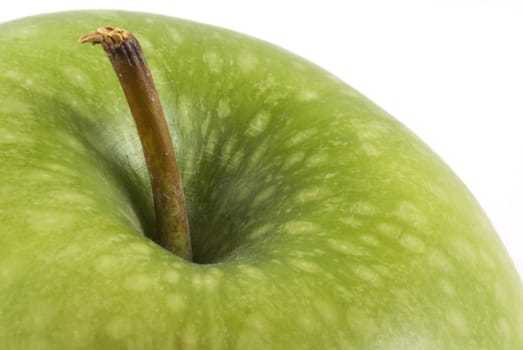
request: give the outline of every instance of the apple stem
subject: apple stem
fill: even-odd
[[[156,231],[152,239],[165,248],[180,257],[192,262],[192,252],[188,222],[182,185],[173,147],[167,124],[157,91],[149,69],[140,46],[133,34],[123,29],[110,27],[103,27],[81,37],[79,41],[83,43],[101,44],[108,56],[117,75],[134,119],[141,141],[152,187],[156,219]]]

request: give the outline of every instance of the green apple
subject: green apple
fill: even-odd
[[[306,60],[264,42],[215,27],[155,15],[120,12],[74,12],[28,18],[0,25],[0,349],[523,349],[523,285],[508,256],[482,209],[453,172],[421,141],[404,126],[352,88]],[[105,24],[132,30],[143,46],[165,110],[183,178],[195,262],[181,259],[148,239],[155,225],[151,191],[140,141],[118,82],[102,49],[78,45],[78,36]]]

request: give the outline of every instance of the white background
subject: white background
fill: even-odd
[[[326,68],[362,92],[413,130],[446,160],[473,192],[496,227],[522,276],[523,270],[523,120],[523,0],[434,0],[286,1],[282,0],[246,1],[187,0],[183,1],[131,1],[21,1],[4,1],[0,7],[0,22],[34,14],[75,9],[111,8],[154,12],[214,24],[252,35],[280,45]]]

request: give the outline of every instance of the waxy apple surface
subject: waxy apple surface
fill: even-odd
[[[225,30],[166,17],[120,12],[78,12],[41,16],[0,25],[0,349],[208,349],[511,349],[523,349],[523,291],[521,282],[488,219],[463,184],[433,152],[401,124],[349,86],[309,62],[266,43]],[[145,237],[154,227],[150,190],[140,143],[116,78],[102,49],[78,45],[78,36],[105,24],[132,30],[142,44],[165,108],[182,173],[197,264],[180,260]]]

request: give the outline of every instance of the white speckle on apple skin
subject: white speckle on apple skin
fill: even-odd
[[[478,261],[477,254],[478,256],[477,249],[473,243],[469,240],[464,237],[456,237],[450,244],[459,259],[465,259],[469,261]]]
[[[45,169],[50,172],[52,173],[53,177],[57,175],[60,176],[70,178],[75,177],[77,173],[75,170],[70,168],[65,165],[63,165],[55,163],[49,163],[45,164]]]
[[[177,284],[180,280],[180,273],[177,271],[173,269],[170,269],[163,274],[163,280],[170,284]]]
[[[13,268],[9,266],[0,266],[0,277],[4,282],[8,281],[9,276],[11,275],[15,275],[13,272]]]
[[[14,69],[9,69],[5,71],[5,77],[6,77],[15,81],[24,81],[26,78],[26,76],[18,71]]]
[[[245,73],[249,73],[250,72],[257,67],[259,63],[259,59],[253,54],[249,52],[242,52],[238,57],[238,65],[241,71]]]
[[[400,201],[392,213],[392,215],[396,218],[418,229],[423,229],[427,224],[427,219],[423,213],[417,208],[417,206],[412,203],[405,201]]]
[[[105,331],[106,330],[107,335],[113,339],[118,340],[123,339],[131,332],[132,328],[132,322],[128,319],[116,316],[106,325]]]
[[[229,160],[237,150],[238,146],[237,141],[237,139],[233,138],[229,138],[225,140],[220,153],[220,157],[225,160]]]
[[[318,129],[316,128],[310,128],[302,131],[300,131],[296,133],[288,140],[286,144],[290,147],[294,147],[307,141],[312,138],[312,137],[318,133]]]
[[[72,227],[76,223],[77,219],[75,217],[74,213],[69,212],[65,212],[61,210],[43,209],[38,211],[34,211],[29,214],[28,224],[30,229],[35,232],[56,232],[65,231]]]
[[[200,290],[202,288],[203,284],[203,276],[200,274],[195,274],[190,280],[190,281],[192,285],[196,290]]]
[[[400,245],[408,251],[411,252],[419,254],[424,253],[426,249],[426,246],[424,242],[419,238],[414,235],[410,234],[402,234],[400,237],[399,241]]]
[[[379,157],[382,153],[382,152],[381,148],[370,142],[362,142],[360,145],[360,150],[366,155],[370,157]]]
[[[271,119],[271,115],[268,111],[260,111],[250,120],[245,133],[250,136],[255,137],[265,131]]]
[[[438,284],[442,292],[449,297],[453,297],[456,296],[456,289],[453,284],[453,283],[445,279],[442,279],[438,281]]]
[[[315,309],[317,313],[320,317],[323,322],[332,323],[330,324],[335,324],[337,323],[339,318],[339,314],[333,305],[323,300],[315,300],[314,305]]]
[[[230,158],[227,164],[226,168],[230,170],[237,170],[244,159],[244,155],[238,148]]]
[[[255,280],[262,280],[266,279],[266,277],[265,273],[261,270],[255,267],[247,265],[238,265],[238,270],[245,276]]]
[[[400,236],[401,232],[401,229],[397,226],[393,224],[389,223],[380,223],[376,225],[377,233],[384,237],[391,239],[394,239]]]
[[[321,273],[322,269],[316,264],[312,262],[305,260],[298,259],[294,258],[295,259],[289,259],[289,263],[296,268],[302,271],[313,274]]]
[[[205,288],[207,291],[212,292],[219,286],[219,278],[212,274],[204,274],[202,278],[202,284]]]
[[[259,144],[257,148],[253,151],[249,157],[248,157],[239,150],[238,149],[237,154],[241,154],[244,162],[247,169],[254,171],[255,171],[260,168],[259,167],[261,159],[265,156],[270,145],[268,141],[264,140],[263,142]]]
[[[451,275],[455,273],[455,268],[447,253],[441,251],[436,249],[427,254],[427,261],[430,266],[436,269]]]
[[[139,241],[138,242],[134,242],[129,244],[128,248],[130,252],[135,255],[146,255],[153,254],[154,251],[150,245],[145,242]]]
[[[218,103],[217,113],[218,117],[222,119],[227,117],[230,115],[231,111],[230,105],[228,100],[226,99],[220,99]]]
[[[497,264],[495,260],[490,253],[485,250],[479,250],[478,253],[486,268],[491,271],[495,271],[497,268]]]
[[[267,342],[271,335],[268,331],[271,330],[270,323],[264,316],[258,313],[252,313],[244,320],[243,326],[238,335],[234,349],[242,349],[257,348],[259,349],[270,348],[270,341]]]
[[[174,27],[167,27],[165,30],[166,33],[173,43],[177,45],[181,44],[183,41],[183,37],[179,30],[178,30]]]
[[[379,328],[378,324],[376,324],[380,321],[376,319],[374,314],[369,310],[365,310],[360,306],[355,305],[354,307],[348,309],[346,313],[346,324],[357,334],[376,334]],[[399,347],[397,348],[390,348],[393,349],[404,349]]]
[[[195,326],[189,322],[187,326],[183,331],[182,338],[182,349],[186,349],[189,350],[193,349],[197,349],[199,348],[198,344],[199,342],[198,338],[199,336]]]
[[[193,117],[192,112],[193,108],[191,99],[185,95],[181,95],[176,99],[177,109],[177,113],[176,117],[179,121],[180,124],[187,128],[187,132],[192,132],[193,122]],[[203,134],[207,134],[208,129],[209,125],[209,118],[205,118],[204,123],[199,124],[198,126]]]
[[[352,254],[353,249],[346,243],[343,241],[341,241],[333,239],[328,239],[327,242],[328,246],[333,250],[339,252],[343,254]]]
[[[513,335],[512,334],[508,320],[504,317],[500,317],[498,320],[498,330],[505,338],[509,338]]]
[[[264,202],[265,201],[269,200],[274,193],[276,193],[277,189],[275,186],[269,186],[261,191],[253,198],[252,203],[253,206],[257,206]]]
[[[323,178],[324,180],[328,180],[336,177],[337,175],[338,177],[338,173],[332,172],[330,173],[324,174]]]
[[[208,134],[205,147],[205,152],[208,154],[214,154],[214,151],[218,143],[219,138],[218,131],[219,130],[214,129]]]
[[[375,216],[379,214],[379,212],[377,208],[372,204],[368,202],[358,201],[351,205],[350,210],[350,212],[356,215],[361,216]]]
[[[17,134],[7,129],[0,129],[0,145],[5,145],[9,144],[13,142],[19,142],[19,138]]]
[[[304,65],[302,61],[298,61],[298,60],[296,61],[292,61],[291,63],[292,67],[298,71],[302,72],[303,71],[307,70],[309,68],[305,65]]]
[[[301,317],[298,318],[297,323],[306,331],[310,331],[314,330],[318,328],[318,321],[312,315],[308,314],[305,313],[307,312],[303,312],[301,316]]]
[[[123,284],[124,288],[131,291],[138,292],[144,292],[150,289],[154,285],[154,281],[152,276],[148,274],[144,273],[140,274],[131,275],[125,278]]]
[[[343,224],[353,228],[357,228],[362,226],[363,225],[362,221],[354,216],[350,215],[351,216],[341,217],[339,221]]]
[[[448,203],[449,201],[449,196],[441,186],[435,184],[434,182],[430,181],[424,181],[422,184],[425,190],[426,190],[435,197],[435,199],[444,203]]]
[[[296,202],[301,203],[305,203],[320,200],[324,198],[329,197],[329,195],[328,191],[324,190],[322,190],[318,187],[310,187],[312,188],[307,188],[302,190],[297,193],[296,198]]]
[[[459,309],[455,308],[445,310],[445,317],[447,321],[451,331],[457,332],[461,336],[467,336],[469,333],[469,326],[465,317]]]
[[[306,102],[316,100],[320,97],[319,96],[317,92],[312,90],[300,90],[297,97],[299,101]]]
[[[186,304],[181,295],[172,293],[168,295],[166,300],[166,304],[169,309],[170,310],[177,313],[184,309]]]
[[[353,266],[352,270],[355,276],[361,280],[366,282],[376,287],[382,284],[382,280],[380,276],[380,274],[373,270],[373,269],[361,264],[357,264]]]
[[[392,270],[386,265],[382,264],[378,264],[373,266],[373,269],[383,277],[386,278],[386,277],[391,275],[392,274]]]
[[[110,255],[103,255],[97,259],[95,265],[95,270],[99,273],[103,274],[107,274],[107,275],[113,272],[117,269],[116,263],[117,259],[114,256]]]
[[[62,68],[65,76],[69,77],[68,82],[76,87],[81,89],[81,90],[85,91],[85,96],[90,96],[95,89],[93,82],[89,75],[84,72],[86,71],[76,66],[63,66]]]
[[[212,51],[208,51],[203,54],[203,59],[204,61],[207,65],[211,73],[215,74],[219,74],[221,72],[223,64],[223,58],[217,53]]]
[[[329,158],[328,154],[324,153],[316,153],[307,158],[305,162],[305,167],[310,168],[314,168],[319,166],[324,165],[329,163]]]
[[[284,226],[284,232],[291,235],[306,234],[315,233],[321,231],[321,227],[317,224],[309,221],[288,221]]]
[[[249,234],[249,238],[252,239],[257,239],[261,237],[262,237],[275,229],[275,225],[273,224],[266,224],[257,228]]]
[[[507,290],[500,284],[496,282],[494,285],[494,291],[495,299],[499,302],[507,302],[507,301],[509,297],[507,293]]]
[[[343,242],[345,241],[339,241],[332,238],[327,240],[327,245],[333,250],[343,254],[343,255],[354,256],[367,256],[371,254],[368,249],[359,245]]]
[[[359,121],[355,121],[351,124],[359,123],[360,127],[358,132],[358,136],[360,140],[378,140],[388,133],[390,132],[390,123],[384,123],[380,121],[365,121],[363,122]]]
[[[297,258],[305,258],[317,256],[321,256],[325,254],[325,251],[320,249],[316,249],[312,250],[295,250],[288,253],[288,257],[289,256]]]
[[[21,317],[22,324],[38,333],[40,331],[45,329],[48,325],[48,321],[53,318],[57,314],[57,310],[51,306],[44,303],[39,303],[32,305],[32,309],[28,310],[28,313],[22,316]]]
[[[286,158],[282,167],[282,170],[285,171],[299,164],[301,166],[302,162],[305,157],[305,153],[301,151],[297,151],[299,152],[291,153],[289,157]]]
[[[372,247],[376,247],[380,245],[381,243],[381,242],[378,238],[373,235],[369,234],[364,234],[359,237],[362,242],[363,243],[368,246]]]
[[[56,203],[61,203],[68,204],[71,206],[80,207],[84,210],[87,210],[96,206],[96,202],[89,196],[81,193],[69,191],[58,190],[51,193],[53,194],[49,196],[49,204]],[[43,180],[52,176],[50,173],[41,172],[42,177],[39,179]]]
[[[27,115],[32,113],[34,106],[15,97],[8,96],[2,100],[2,112],[7,114],[18,115]],[[15,128],[5,128],[6,131],[10,129],[11,133],[16,133],[17,142],[25,140],[23,136],[27,136],[22,130],[18,130],[15,124]],[[6,121],[12,123],[17,121]],[[17,137],[19,133],[21,137]],[[31,140],[28,137],[27,140]]]

